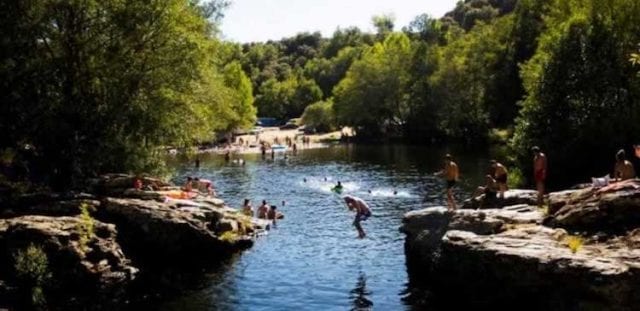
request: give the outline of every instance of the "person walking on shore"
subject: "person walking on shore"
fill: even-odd
[[[360,223],[368,219],[372,215],[371,211],[369,207],[365,201],[359,198],[352,196],[348,195],[344,197],[345,204],[346,203],[349,210],[355,210],[356,214],[353,224],[356,228],[358,232],[358,237],[362,239],[366,236],[366,234],[363,229]]]
[[[445,179],[446,183],[447,202],[449,211],[453,211],[457,209],[456,205],[455,200],[453,193],[453,189],[459,179],[459,169],[457,164],[452,160],[452,156],[450,154],[446,154],[445,157],[444,166],[443,170],[440,171],[435,174],[437,176],[441,176]]]
[[[533,146],[532,151],[534,154],[533,164],[534,170],[534,178],[536,183],[536,187],[538,192],[538,205],[542,207],[544,198],[545,188],[545,183],[547,175],[547,158],[545,154],[541,152],[540,148],[537,146]]]

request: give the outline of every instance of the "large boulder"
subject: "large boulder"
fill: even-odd
[[[594,232],[603,231],[614,233],[622,233],[640,227],[640,185],[634,189],[635,182],[628,182],[629,187],[620,184],[621,188],[614,188],[610,191],[605,190],[586,189],[574,193],[561,205],[557,204],[560,208],[551,215],[547,222],[548,226],[560,227],[576,231]]]
[[[566,232],[561,229],[553,229],[540,226],[524,226],[494,235],[479,235],[466,231],[449,231],[442,241],[438,286],[444,291],[453,290],[470,300],[482,300],[493,305],[520,305],[522,297],[544,297],[544,299],[530,301],[529,307],[536,309],[548,307],[555,309],[576,310],[588,309],[595,310],[633,310],[640,302],[640,297],[636,294],[640,286],[640,253],[623,243],[612,243],[591,244],[587,242],[574,253],[566,241]]]
[[[424,278],[428,278],[438,267],[442,240],[446,233],[451,230],[461,230],[475,233],[481,235],[488,235],[502,232],[511,226],[529,224],[542,223],[543,215],[537,208],[525,205],[519,205],[501,209],[475,210],[460,210],[450,213],[445,207],[435,207],[407,213],[403,219],[403,224],[400,230],[406,234],[405,249],[407,260],[407,265],[411,273],[415,275],[420,275]]]
[[[239,224],[238,218],[231,218],[222,210],[204,206],[181,207],[175,204],[135,199],[107,198],[102,203],[97,217],[116,224],[122,233],[121,243],[134,256],[140,256],[147,260],[166,263],[178,259],[180,263],[192,260],[205,260],[231,254],[232,251],[250,246],[253,242],[246,232],[242,232],[237,228],[250,229],[252,224]],[[234,222],[235,226],[228,223]]]
[[[130,261],[126,258],[116,240],[117,234],[115,226],[86,218],[74,217],[23,216],[15,218],[0,220],[0,269],[0,273],[9,284],[20,285],[26,271],[19,271],[16,261],[20,253],[32,246],[42,250],[46,256],[47,263],[44,272],[49,274],[54,282],[46,283],[46,292],[49,298],[56,299],[63,297],[69,298],[68,292],[73,292],[75,297],[102,295],[112,298],[120,295],[127,284],[136,277],[137,269],[130,265]]]

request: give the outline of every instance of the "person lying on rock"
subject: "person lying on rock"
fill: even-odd
[[[487,174],[485,177],[485,185],[478,187],[472,196],[474,198],[484,193],[484,199],[481,205],[481,208],[495,208],[497,199],[497,193],[499,189],[499,186],[497,182],[491,175]]]
[[[613,178],[617,181],[623,181],[636,178],[636,176],[633,164],[626,159],[626,152],[622,149],[616,153],[616,163],[614,169],[614,174]]]
[[[366,235],[360,223],[368,219],[372,215],[371,210],[365,201],[359,198],[348,195],[344,197],[345,204],[346,203],[349,210],[355,210],[356,214],[353,224],[356,228],[358,232],[358,237],[363,239]]]
[[[508,190],[507,181],[508,172],[505,166],[495,160],[491,160],[491,167],[493,172],[493,176],[498,185],[499,191],[499,195],[500,199],[504,199],[504,192]]]
[[[267,215],[270,208],[265,199],[264,201],[263,199],[262,204],[257,210],[257,218],[262,219],[267,219]]]

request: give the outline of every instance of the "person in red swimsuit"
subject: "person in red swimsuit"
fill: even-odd
[[[541,206],[543,205],[543,201],[545,190],[545,183],[547,175],[547,158],[545,154],[541,152],[540,148],[537,146],[533,146],[532,151],[534,154],[533,164],[534,170],[534,178],[536,183],[536,187],[538,192],[538,205]]]

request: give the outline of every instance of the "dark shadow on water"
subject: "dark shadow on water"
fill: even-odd
[[[351,290],[349,298],[351,302],[353,307],[350,309],[353,311],[358,311],[371,310],[373,306],[373,302],[367,298],[372,294],[366,287],[366,283],[367,279],[366,275],[362,272],[360,272],[355,288]]]

